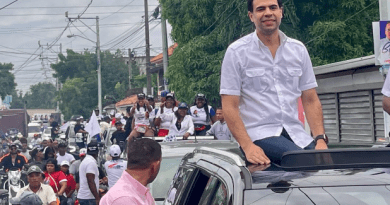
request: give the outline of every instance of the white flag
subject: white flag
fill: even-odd
[[[96,117],[95,111],[93,111],[88,124],[86,125],[85,130],[86,131],[89,133],[89,138],[88,136],[87,143],[89,144],[91,140],[92,137],[100,133],[100,126],[98,122],[97,115]]]
[[[60,127],[60,130],[64,132],[66,132],[67,129],[69,125],[69,122],[66,123]]]

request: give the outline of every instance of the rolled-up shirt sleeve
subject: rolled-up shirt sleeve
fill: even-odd
[[[302,62],[302,76],[300,77],[299,84],[299,89],[302,91],[308,90],[314,88],[318,86],[316,80],[314,72],[308,51],[307,51],[306,47],[303,47],[302,54],[302,58],[301,56]]]
[[[390,80],[389,73],[387,76],[381,92],[383,92],[381,93],[387,97],[390,97]]]
[[[239,60],[236,53],[235,52],[231,47],[229,47],[226,52],[222,64],[221,71],[221,75],[220,94],[239,96],[240,96],[241,91],[242,81],[240,73],[240,68],[241,68]]]

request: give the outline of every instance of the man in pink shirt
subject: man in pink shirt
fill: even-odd
[[[161,148],[160,144],[153,140],[145,138],[142,138],[128,143],[128,157],[127,168],[123,173],[121,177],[117,182],[100,201],[100,205],[122,205],[126,204],[139,205],[154,205],[155,202],[149,190],[146,185],[154,181],[159,171],[162,158],[161,157]]]

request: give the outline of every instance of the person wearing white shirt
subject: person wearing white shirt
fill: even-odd
[[[42,140],[39,136],[39,134],[34,134],[34,138],[30,141],[30,145],[31,144],[33,148],[41,146]]]
[[[155,123],[158,110],[159,109],[155,107],[155,103],[154,96],[152,95],[148,95],[147,98],[147,100],[152,108],[152,110],[149,114],[149,117],[150,127],[153,129],[154,135],[157,135],[157,132]]]
[[[386,112],[390,114],[390,80],[389,73],[386,78],[385,82],[382,89],[382,94],[384,95],[383,98],[382,102],[383,106],[383,108]]]
[[[75,160],[74,156],[68,153],[66,153],[67,146],[66,142],[61,142],[58,146],[59,151],[56,155],[56,157],[58,165],[59,165],[63,162],[61,161],[67,161],[71,163],[75,161]]]
[[[139,93],[137,96],[138,99],[135,106],[132,108],[130,112],[130,116],[133,116],[134,126],[133,130],[132,131],[129,136],[129,140],[135,137],[143,136],[147,137],[151,137],[155,136],[153,130],[148,126],[150,126],[149,117],[150,112],[152,112],[152,108],[149,104],[149,102],[144,98],[146,97],[144,93]]]
[[[210,136],[214,136],[216,140],[229,140],[233,139],[233,138],[229,129],[227,125],[225,119],[224,121],[223,111],[221,107],[218,107],[216,111],[216,116],[218,121],[214,123],[212,127],[206,133],[206,135]]]
[[[87,146],[87,155],[82,161],[79,168],[79,182],[80,188],[79,186],[77,197],[79,201],[80,205],[89,204],[94,204],[94,201],[98,205],[100,201],[99,191],[99,172],[97,162],[98,155],[99,153],[98,146],[96,141],[91,141]]]
[[[188,137],[194,133],[194,126],[191,115],[187,115],[188,110],[188,106],[185,102],[181,102],[180,104],[179,102],[178,110],[173,113],[168,114],[164,112],[164,104],[161,105],[161,114],[160,116],[162,120],[167,120],[171,121],[171,124],[169,130],[168,136],[183,136],[183,140],[188,139]]]
[[[272,161],[279,162],[284,152],[293,150],[312,149],[327,149],[327,138],[324,130],[321,104],[315,89],[317,85],[309,54],[303,43],[294,39],[287,37],[279,28],[283,14],[282,0],[248,0],[248,14],[250,19],[255,25],[256,31],[236,41],[229,46],[224,57],[221,70],[221,80],[220,91],[225,119],[231,132],[242,148],[248,161],[255,164],[268,164]],[[307,120],[314,138],[307,134],[298,118],[298,100],[301,97]]]
[[[210,129],[212,124],[217,121],[216,118],[215,114],[215,110],[210,106],[209,106],[205,95],[201,93],[198,93],[195,98],[194,106],[190,107],[190,113],[195,126],[195,132],[197,136],[202,136],[206,135],[206,132]]]
[[[112,158],[112,160],[106,161],[104,165],[107,175],[109,188],[112,188],[118,180],[122,175],[123,171],[126,170],[127,166],[127,161],[120,159],[121,150],[119,146],[117,145],[112,145],[110,148],[110,155]]]
[[[161,114],[161,109],[162,108],[158,109],[156,119],[156,125],[160,126],[159,127],[159,131],[157,135],[158,136],[167,136],[169,132],[170,124],[171,126],[171,121],[169,120],[162,120],[160,116]],[[176,104],[175,98],[173,93],[167,93],[165,96],[164,112],[167,114],[172,113],[173,113],[179,109],[175,106]]]

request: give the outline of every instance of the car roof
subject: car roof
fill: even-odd
[[[244,156],[227,150],[224,151],[201,147],[194,150],[193,154],[206,154],[211,159],[219,158],[226,161],[235,166],[241,167],[243,177],[246,189],[250,190],[265,189],[272,189],[273,185],[281,182],[285,182],[285,186],[289,186],[286,188],[300,187],[298,188],[306,187],[351,186],[386,185],[390,185],[390,162],[388,159],[388,155],[390,148],[340,149],[316,150],[307,150],[288,152],[283,155],[281,163],[277,164],[273,163],[269,166],[248,164],[245,160]],[[189,155],[188,158],[193,157]]]
[[[237,150],[239,146],[237,142],[232,141],[228,140],[196,140],[198,141],[192,140],[181,140],[183,141],[165,142],[160,142],[160,143],[162,150],[162,156],[163,158],[168,157],[182,157],[186,154],[192,152],[195,148],[200,147],[211,147],[216,149],[229,151],[234,152],[234,150]]]

